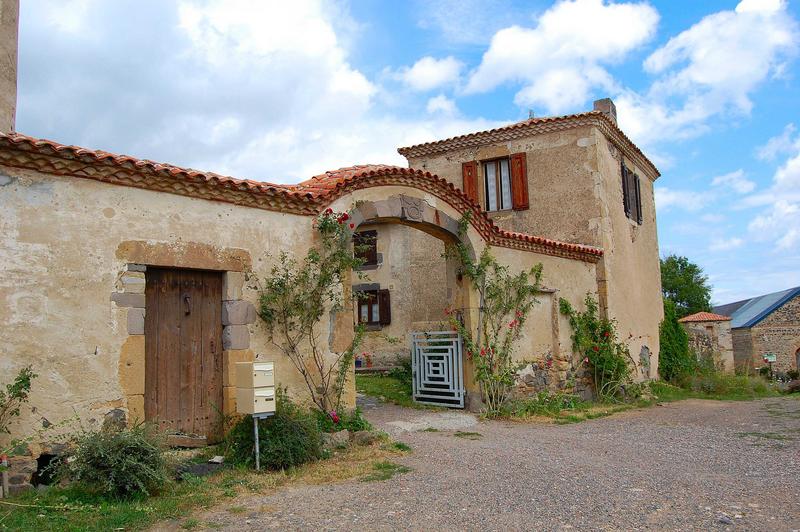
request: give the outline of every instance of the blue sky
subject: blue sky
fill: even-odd
[[[20,79],[17,129],[25,134],[243,177],[278,182],[296,182],[330,168],[376,162],[404,164],[395,147],[483,129],[526,118],[530,109],[538,116],[587,111],[594,99],[610,96],[617,103],[620,126],[662,170],[656,189],[661,254],[679,253],[700,264],[711,277],[715,302],[722,303],[800,284],[800,10],[797,4],[778,0],[637,2],[464,0],[315,2],[179,1],[26,0],[22,2],[20,37]]]

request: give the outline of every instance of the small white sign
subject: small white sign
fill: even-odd
[[[767,353],[763,355],[763,358],[764,362],[769,363],[775,363],[777,359],[777,358],[776,354],[772,353]]]

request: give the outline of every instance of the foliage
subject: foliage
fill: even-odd
[[[409,467],[398,464],[388,461],[382,461],[384,462],[379,462],[373,465],[373,472],[361,479],[363,482],[382,481],[390,479],[397,474],[401,474],[412,471]]]
[[[417,408],[427,408],[426,406],[413,401],[411,384],[388,375],[367,375],[357,374],[355,377],[357,391],[365,395],[378,398],[384,401],[406,407]]]
[[[663,297],[674,302],[678,319],[700,311],[711,311],[710,296],[711,288],[708,283],[708,278],[699,266],[689,261],[686,257],[678,256],[673,254],[660,261]]]
[[[343,430],[348,430],[352,432],[372,430],[372,426],[364,417],[359,407],[351,411],[345,411],[325,413],[318,410],[313,411],[320,431],[328,433],[337,432]]]
[[[539,392],[534,396],[508,401],[501,410],[503,417],[512,417],[523,418],[533,416],[557,416],[564,410],[573,410],[585,408],[588,404],[583,401],[576,395],[559,392],[555,392],[544,390]]]
[[[458,313],[449,311],[450,324],[461,334],[467,355],[473,362],[475,380],[480,386],[486,415],[497,415],[509,396],[519,370],[523,364],[515,362],[513,358],[514,343],[518,338],[532,308],[538,302],[536,296],[540,291],[542,268],[541,264],[513,275],[507,266],[501,265],[493,256],[486,246],[477,261],[473,260],[465,244],[460,241],[448,247],[447,252],[459,259],[463,275],[470,280],[479,297],[479,316],[476,330],[468,329]],[[464,237],[471,217],[467,212],[460,222],[459,235]]]
[[[304,259],[299,263],[284,252],[265,280],[261,291],[259,315],[266,323],[272,341],[292,362],[305,381],[312,400],[320,411],[328,412],[339,408],[347,376],[353,363],[355,352],[362,339],[364,330],[359,326],[349,347],[343,352],[329,355],[319,337],[318,327],[326,312],[334,313],[343,309],[342,284],[349,272],[363,262],[355,257],[351,248],[352,223],[348,223],[349,215],[327,209],[315,222],[318,235],[318,245],[310,249]]]
[[[769,396],[777,394],[766,379],[761,376],[751,376],[733,375],[720,371],[711,359],[703,358],[698,363],[695,371],[679,380],[679,385],[690,392],[702,396],[712,396],[723,398],[743,399]]]
[[[786,372],[787,378],[790,380],[795,380],[800,379],[800,372],[796,369],[791,369]]]
[[[400,365],[391,369],[388,374],[388,376],[398,380],[403,386],[407,388],[409,394],[412,394],[412,382],[413,376],[412,362],[410,357],[403,357],[399,359]]]
[[[30,366],[21,369],[12,383],[7,384],[4,391],[0,388],[0,434],[9,432],[8,426],[12,418],[19,415],[22,404],[27,403],[32,381],[37,375],[32,371]]]
[[[561,298],[559,302],[561,313],[568,316],[573,332],[573,349],[582,356],[592,375],[596,394],[602,400],[618,399],[631,377],[631,364],[635,365],[625,344],[618,340],[615,321],[598,317],[598,304],[588,293],[584,301],[586,310],[582,312],[576,311],[567,300]]]
[[[696,357],[689,347],[689,339],[687,333],[678,321],[674,301],[664,298],[664,318],[660,326],[659,376],[666,381],[676,381],[685,377],[692,373],[696,367]]]
[[[276,410],[273,416],[258,421],[260,461],[261,467],[274,470],[290,468],[308,462],[320,459],[323,455],[321,433],[315,414],[291,402],[283,390],[279,390],[276,396]],[[224,454],[229,463],[248,465],[254,464],[254,430],[252,418],[248,416],[241,419],[227,435]]]
[[[162,489],[169,480],[166,460],[163,453],[165,446],[164,436],[151,424],[140,423],[129,428],[107,428],[82,432],[74,440],[71,452],[61,464],[61,475],[85,486],[90,490],[106,496],[122,499],[153,494]]]

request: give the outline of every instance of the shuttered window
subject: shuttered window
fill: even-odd
[[[358,292],[358,319],[359,323],[367,325],[380,325],[382,326],[391,324],[391,308],[389,290],[383,289]]]
[[[515,210],[529,209],[526,153],[517,153],[510,157],[484,161],[482,165],[483,173],[483,185],[484,207],[486,211]]]
[[[622,162],[621,165],[621,172],[624,210],[627,217],[635,221],[639,224],[643,222],[641,198],[641,191],[640,178]]]
[[[354,252],[355,257],[360,259],[363,261],[362,266],[377,265],[378,261],[377,252],[377,231],[371,230],[373,231],[361,231],[353,234]]]

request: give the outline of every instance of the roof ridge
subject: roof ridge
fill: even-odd
[[[610,119],[602,110],[592,110],[579,113],[555,116],[532,118],[491,129],[459,135],[443,139],[397,148],[398,153],[407,158],[411,157],[444,152],[454,148],[470,147],[484,143],[485,137],[500,134],[511,134],[513,138],[527,134],[529,130],[538,128],[548,132],[547,127],[561,125],[564,130],[569,127],[569,123],[586,119],[591,120],[599,120],[603,131],[623,152],[627,151],[626,155],[632,159],[637,159],[641,166],[649,168],[654,175],[653,179],[659,177],[660,173],[654,163],[631,141],[614,120]]]

